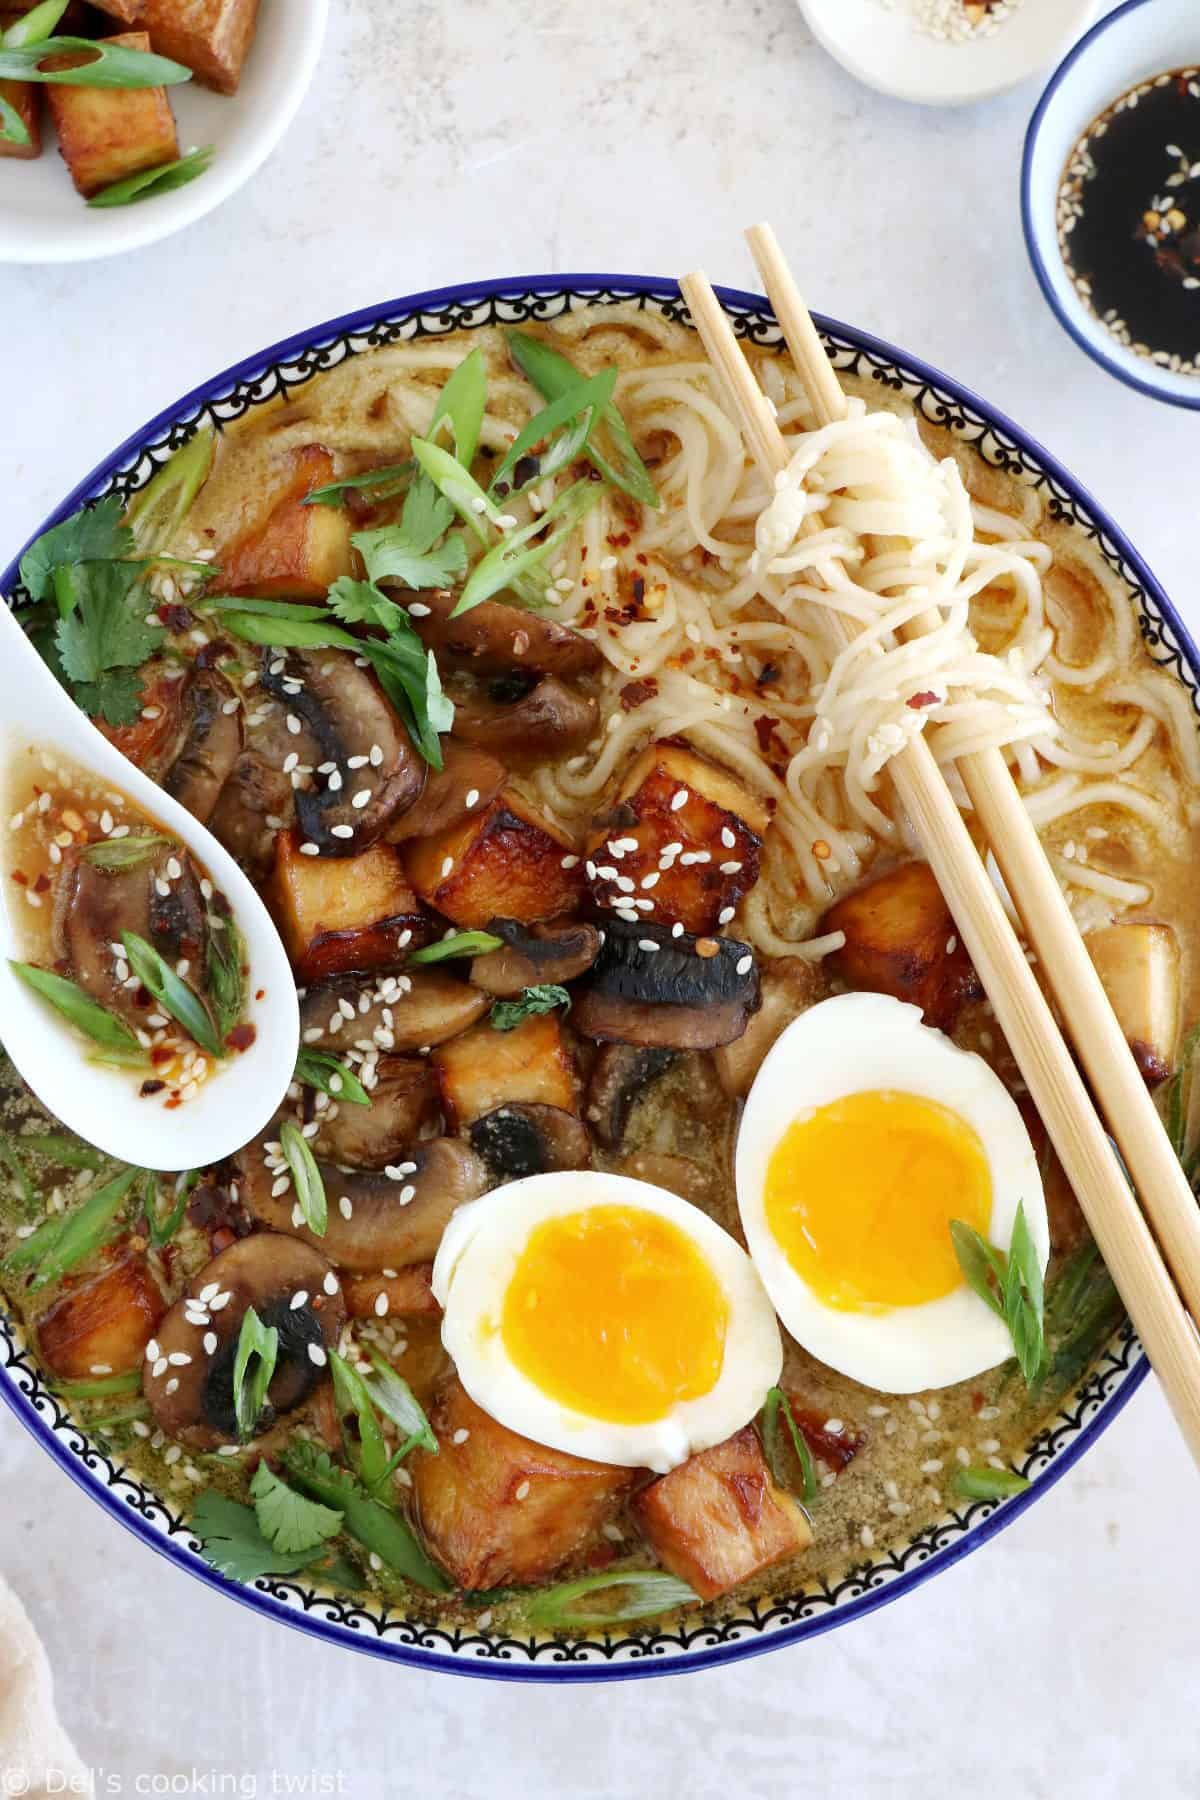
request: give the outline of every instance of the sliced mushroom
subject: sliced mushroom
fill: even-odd
[[[485,930],[503,940],[503,947],[474,958],[470,968],[470,983],[494,996],[509,997],[521,994],[527,987],[543,984],[564,984],[582,974],[595,963],[601,946],[598,929],[586,923],[561,920],[529,925],[513,919],[492,918]]]
[[[595,1134],[605,1146],[615,1148],[621,1144],[632,1107],[646,1091],[675,1061],[675,1051],[621,1043],[610,1043],[601,1049],[593,1066],[587,1090],[585,1115]]]
[[[415,803],[423,790],[426,766],[370,672],[345,651],[267,652],[260,677],[261,687],[279,701],[301,729],[291,734],[297,742],[306,735],[311,746],[312,786],[301,786],[295,793],[296,814],[305,839],[330,856],[350,856],[372,845],[398,813]]]
[[[574,1026],[584,1037],[670,1049],[706,1050],[732,1041],[744,1031],[749,1018],[761,1003],[757,967],[750,947],[735,940],[673,935],[666,927],[641,923],[635,926],[614,922],[606,926],[604,944],[589,981],[575,1001]]]
[[[166,792],[176,799],[203,824],[210,819],[223,788],[237,764],[243,745],[242,707],[228,681],[215,669],[196,669],[182,686],[183,733],[173,760],[160,781]]]
[[[454,1037],[476,1022],[488,1010],[489,996],[443,970],[431,967],[376,979],[347,976],[308,989],[301,1006],[301,1036],[303,1044],[343,1054],[348,1050],[402,1052],[422,1049]]]
[[[417,598],[425,609],[424,616],[413,616],[413,624],[425,644],[442,656],[458,659],[479,674],[498,674],[516,668],[572,680],[599,668],[604,660],[597,646],[569,626],[499,602],[485,601],[455,619],[452,615],[459,596],[446,591],[422,592]],[[415,596],[405,593],[402,602],[411,605]]]
[[[480,1195],[488,1185],[487,1169],[473,1151],[460,1140],[440,1138],[415,1146],[393,1173],[347,1173],[330,1164],[319,1164],[328,1200],[328,1226],[323,1238],[292,1224],[293,1193],[272,1194],[275,1177],[265,1164],[261,1140],[239,1154],[241,1199],[253,1216],[269,1228],[294,1235],[323,1252],[339,1266],[357,1272],[401,1267],[434,1258],[448,1219],[459,1205]]]
[[[266,879],[273,865],[276,830],[290,828],[294,819],[293,785],[278,763],[273,763],[255,750],[244,750],[221,792],[208,823],[212,832],[258,886]]]
[[[474,1121],[468,1130],[472,1148],[483,1158],[497,1182],[509,1181],[540,1173],[590,1167],[591,1144],[587,1128],[578,1118],[563,1109],[538,1103],[508,1103]]]
[[[507,771],[502,763],[482,749],[447,737],[442,740],[443,770],[430,770],[420,799],[396,818],[385,833],[390,842],[397,843],[420,837],[434,836],[459,824],[473,813],[486,809],[503,789],[507,780]]]
[[[147,1348],[143,1368],[144,1393],[159,1427],[169,1436],[202,1450],[237,1440],[237,1425],[234,1402],[234,1368],[243,1317],[252,1305],[265,1326],[279,1332],[278,1360],[258,1429],[268,1429],[275,1419],[300,1407],[325,1378],[328,1351],[336,1347],[347,1312],[340,1285],[324,1255],[290,1237],[261,1231],[227,1248],[195,1276],[183,1297],[170,1309]]]
[[[378,1062],[376,1085],[370,1090],[371,1102],[369,1107],[343,1102],[318,1114],[320,1129],[312,1144],[316,1154],[345,1168],[379,1170],[403,1160],[403,1153],[440,1115],[440,1098],[432,1069],[426,1059],[389,1055]]]
[[[130,978],[128,966],[113,951],[125,929],[144,937],[173,964],[186,957],[196,970],[202,969],[206,935],[205,908],[194,863],[183,848],[169,844],[151,858],[124,870],[105,870],[81,857],[60,876],[55,895],[54,944],[56,955],[68,964],[71,975],[95,1000],[136,1024],[153,1008],[150,998],[138,984],[124,985]]]
[[[600,711],[596,701],[579,693],[552,676],[545,676],[518,698],[506,699],[507,688],[499,682],[468,696],[455,695],[454,737],[509,759],[557,757],[584,744],[596,734]]]

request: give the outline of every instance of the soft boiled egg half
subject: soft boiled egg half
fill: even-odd
[[[880,1392],[905,1393],[946,1386],[979,1374],[1013,1355],[1004,1323],[966,1283],[953,1248],[950,1222],[962,1219],[1007,1255],[1020,1202],[1043,1270],[1050,1254],[1047,1215],[1037,1159],[1017,1105],[986,1061],[921,1023],[921,1010],[886,996],[859,992],[834,997],[813,1007],[788,1026],[767,1055],[746,1102],[736,1153],[738,1203],[750,1252],[781,1319],[798,1343],[825,1364]]]
[[[695,1452],[724,1441],[756,1415],[782,1370],[782,1341],[772,1304],[748,1256],[724,1230],[695,1206],[653,1185],[596,1171],[542,1174],[506,1185],[456,1210],[447,1227],[434,1264],[432,1288],[444,1311],[442,1338],[467,1391],[479,1406],[511,1429],[552,1448],[606,1463],[666,1472]]]

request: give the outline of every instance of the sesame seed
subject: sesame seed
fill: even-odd
[[[348,824],[340,824],[331,827],[331,835],[343,840],[352,838],[354,834],[354,828]]]
[[[369,753],[369,762],[371,766],[378,767],[382,764],[384,755],[382,748],[379,744],[373,744]]]
[[[747,954],[738,960],[736,967],[736,974],[741,975],[749,973],[753,966],[753,958],[752,954]]]
[[[164,1393],[169,1397],[173,1395],[178,1391],[180,1383],[178,1377],[172,1377],[165,1385]]]
[[[953,955],[957,948],[958,942],[957,937],[953,934],[946,940],[945,951],[947,955]]]
[[[192,1358],[190,1354],[183,1352],[173,1352],[169,1354],[167,1359],[170,1366],[177,1367],[187,1366],[192,1362]]]
[[[286,727],[289,733],[293,735],[299,735],[302,730],[302,725],[301,721],[295,714],[289,713],[286,717]]]
[[[672,927],[672,938],[678,938],[684,936],[684,925],[680,922],[676,922]]]
[[[380,1318],[386,1317],[389,1311],[390,1301],[387,1292],[382,1292],[375,1298],[373,1310],[376,1316]]]
[[[454,864],[452,855],[445,857],[441,866],[441,878],[445,878],[449,876],[453,869]]]
[[[166,1374],[169,1364],[167,1357],[160,1355],[155,1361],[152,1368],[152,1378],[159,1379]]]
[[[311,1362],[318,1367],[324,1367],[327,1362],[327,1353],[322,1345],[309,1343],[308,1348],[308,1355]]]
[[[638,947],[643,951],[650,953],[654,953],[658,951],[659,945],[656,940],[644,939],[638,940]]]
[[[689,797],[688,790],[684,788],[680,788],[673,796],[670,803],[670,809],[673,813],[679,811],[687,802]]]
[[[577,866],[580,860],[577,855],[565,855],[561,860],[560,866],[565,870],[571,869]]]
[[[372,790],[364,788],[356,792],[353,797],[351,803],[355,809],[362,809],[369,803],[372,797]]]
[[[319,846],[311,842],[305,842],[300,845],[300,853],[309,856],[319,856]]]
[[[159,1359],[160,1351],[157,1340],[152,1338],[147,1344],[145,1350],[145,1357],[153,1363]]]
[[[723,874],[735,874],[741,871],[743,866],[741,861],[734,860],[725,862],[720,865],[720,872]]]
[[[332,1271],[328,1271],[324,1279],[323,1284],[325,1293],[331,1297],[336,1295],[339,1290],[339,1284],[336,1276]]]
[[[216,1332],[208,1331],[203,1338],[203,1347],[206,1353],[211,1357],[215,1353],[218,1347],[218,1338]]]
[[[294,1311],[299,1310],[308,1303],[309,1297],[307,1290],[300,1289],[296,1291],[292,1296],[289,1304],[290,1310]]]
[[[338,1202],[339,1211],[345,1219],[350,1220],[353,1214],[353,1204],[348,1196],[341,1196]]]
[[[458,1428],[452,1435],[452,1443],[459,1446],[467,1441],[470,1435],[468,1428]]]
[[[347,767],[352,770],[357,770],[368,765],[369,759],[367,755],[362,754],[358,754],[347,758]]]
[[[869,1526],[865,1525],[861,1528],[860,1535],[860,1541],[863,1547],[867,1549],[873,1548],[875,1543],[875,1538],[872,1530]]]

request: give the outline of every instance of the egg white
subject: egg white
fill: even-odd
[[[766,1176],[771,1156],[790,1124],[826,1104],[856,1092],[887,1089],[918,1095],[947,1107],[975,1131],[983,1146],[992,1184],[992,1212],[986,1236],[998,1249],[1008,1252],[1018,1204],[1023,1201],[1027,1223],[1043,1272],[1049,1257],[1049,1234],[1043,1189],[1036,1157],[1016,1102],[987,1063],[921,1022],[921,1010],[884,995],[857,992],[834,997],[811,1008],[787,1027],[767,1056],[751,1088],[740,1127],[735,1166],[739,1209],[750,1253],[782,1321],[796,1341],[825,1364],[878,1391],[901,1394],[952,1385],[998,1365],[1014,1353],[1006,1326],[968,1286],[921,1304],[873,1312],[844,1311],[824,1303],[795,1269],[769,1227],[765,1207]]]
[[[457,1209],[447,1226],[433,1267],[432,1290],[443,1308],[442,1340],[469,1395],[481,1408],[512,1430],[552,1448],[605,1463],[666,1472],[696,1452],[722,1442],[755,1416],[782,1369],[782,1342],[773,1307],[753,1264],[733,1238],[697,1207],[661,1188],[625,1177],[592,1171],[546,1173],[511,1183]],[[722,1367],[709,1392],[677,1405],[662,1419],[637,1424],[603,1419],[567,1407],[544,1392],[510,1361],[500,1332],[481,1330],[483,1320],[496,1320],[530,1233],[546,1219],[610,1204],[660,1214],[685,1233],[717,1281],[729,1310]]]

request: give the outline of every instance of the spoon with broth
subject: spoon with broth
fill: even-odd
[[[0,605],[0,1031],[6,1051],[33,1092],[56,1117],[85,1140],[127,1163],[154,1170],[182,1170],[218,1161],[248,1143],[273,1117],[292,1078],[299,1041],[298,1001],[286,952],[265,906],[237,864],[193,814],[149,779],[88,719],[59,683],[7,606]],[[155,708],[147,703],[140,716],[152,726]]]

